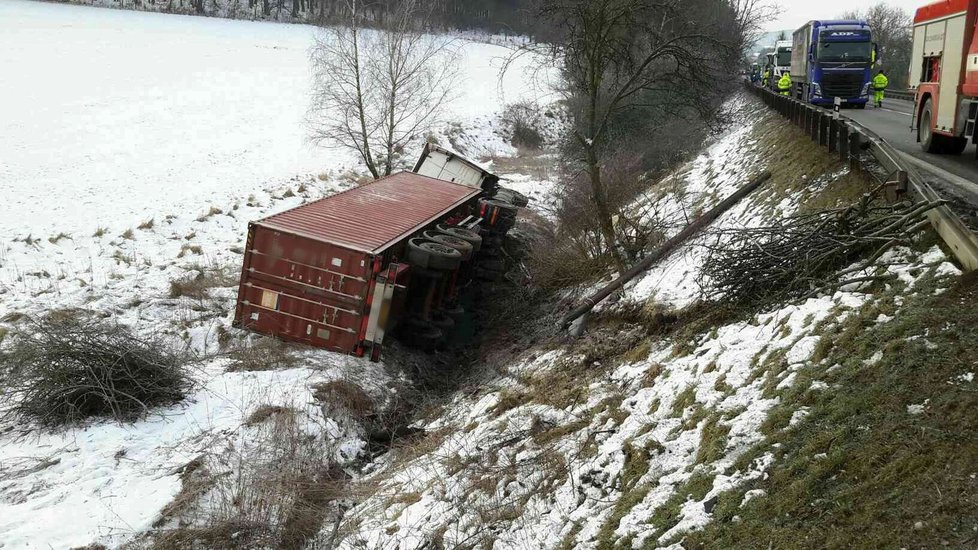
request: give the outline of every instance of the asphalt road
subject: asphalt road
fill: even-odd
[[[960,197],[973,205],[978,205],[978,159],[976,159],[976,146],[970,145],[961,156],[936,155],[923,152],[916,140],[916,131],[911,129],[913,102],[889,99],[884,101],[884,108],[877,109],[868,104],[865,110],[846,109],[841,114],[852,119],[878,134],[898,150],[936,187],[953,189]]]

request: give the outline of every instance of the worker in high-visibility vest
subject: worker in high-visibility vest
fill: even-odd
[[[771,72],[769,68],[766,68],[763,74],[762,82],[763,86],[768,87],[772,86],[771,85]]]
[[[888,85],[888,79],[883,70],[880,70],[878,74],[874,77],[872,81],[874,92],[874,103],[877,109],[878,108],[882,107],[882,102],[884,98],[884,93]]]
[[[789,72],[785,71],[777,84],[779,93],[784,96],[790,96],[791,80]]]

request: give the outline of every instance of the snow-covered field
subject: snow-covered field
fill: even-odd
[[[351,155],[308,145],[303,121],[308,105],[309,74],[308,51],[315,27],[124,11],[17,0],[0,2],[0,108],[0,185],[5,197],[4,215],[0,219],[0,237],[6,243],[17,237],[45,238],[64,232],[77,239],[103,226],[118,234],[140,220],[206,210],[209,203],[226,202],[229,196],[245,196],[298,175],[344,172],[356,165]],[[520,66],[499,80],[499,70],[508,49],[468,41],[461,46],[464,85],[444,119],[477,134],[485,149],[504,154],[509,147],[493,133],[492,120],[502,105],[532,93]]]
[[[0,3],[0,192],[0,325],[10,326],[18,314],[77,308],[112,317],[142,332],[165,334],[197,353],[215,353],[229,328],[234,299],[233,279],[249,221],[354,185],[357,163],[349,153],[308,145],[304,126],[310,81],[307,52],[315,29],[309,26],[251,22],[124,11],[20,0],[5,0]],[[209,359],[197,369],[198,388],[180,405],[164,409],[130,426],[103,421],[62,433],[0,434],[0,548],[66,548],[96,541],[119,542],[147,528],[181,487],[177,469],[199,454],[236,445],[251,437],[244,421],[257,406],[309,402],[310,386],[356,370],[379,386],[390,380],[383,367],[324,352],[300,352],[296,368],[269,373],[226,372],[227,360]],[[471,41],[460,43],[464,86],[443,117],[443,136],[450,132],[475,157],[514,153],[499,131],[498,115],[506,103],[541,95],[523,69],[526,59],[500,79],[499,70],[507,48]],[[340,462],[352,459],[363,438],[350,423],[315,409],[307,413]],[[170,282],[202,271],[227,272],[232,277],[201,300],[171,295]]]

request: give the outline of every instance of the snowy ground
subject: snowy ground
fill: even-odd
[[[79,307],[166,336],[205,356],[220,351],[221,335],[230,332],[233,279],[195,299],[170,295],[170,282],[204,270],[236,269],[247,222],[352,185],[353,159],[335,151],[314,150],[304,142],[309,27],[173,16],[8,0],[0,3],[0,113],[0,184],[7,206],[0,221],[0,325],[17,313]],[[781,391],[801,384],[820,392],[826,384],[796,374],[811,364],[821,327],[842,321],[873,297],[851,288],[731,323],[686,342],[638,337],[627,357],[613,364],[586,363],[573,347],[528,351],[497,380],[457,399],[424,426],[429,433],[419,445],[374,463],[366,474],[366,497],[348,514],[343,529],[345,547],[414,547],[423,542],[513,548],[591,548],[619,538],[650,547],[670,545],[710,520],[711,500],[721,491],[765,472],[770,456],[739,464]],[[131,426],[102,421],[59,433],[8,431],[0,434],[0,549],[64,548],[98,542],[114,545],[148,528],[182,487],[178,469],[203,453],[220,460],[261,441],[246,420],[261,405],[293,406],[339,464],[349,463],[363,446],[363,432],[337,411],[310,406],[313,385],[360,371],[373,390],[396,382],[396,368],[310,350],[296,353],[297,367],[263,372],[229,372],[226,357],[212,356],[197,367],[198,388],[180,405],[161,409]],[[707,208],[738,187],[763,158],[752,113],[731,129],[636,209],[654,208],[674,232],[698,209]],[[471,42],[464,49],[469,82],[442,132],[445,141],[497,166],[512,166],[499,158],[514,152],[496,130],[501,105],[533,91],[517,70],[498,85],[495,59],[505,49]],[[693,242],[627,288],[624,301],[682,307],[695,300],[701,255]],[[885,258],[907,286],[929,272],[952,276],[956,271],[937,248],[919,256],[901,248]],[[802,199],[790,193],[772,202],[758,195],[717,220],[717,228],[762,223],[756,212],[787,214]],[[514,170],[501,176],[545,207],[555,199],[541,170]],[[808,187],[814,189],[841,174],[828,174]]]
[[[307,55],[313,27],[144,13],[18,0],[0,1],[0,121],[0,183],[5,205],[0,221],[0,326],[12,327],[18,314],[76,308],[118,320],[144,332],[162,333],[202,356],[219,353],[222,334],[243,345],[248,338],[230,329],[235,279],[247,222],[354,185],[356,160],[341,151],[313,148],[304,139],[309,77]],[[181,487],[176,469],[200,453],[232,447],[252,436],[243,422],[258,405],[308,403],[311,386],[356,370],[380,388],[392,376],[381,366],[325,352],[299,351],[297,368],[267,372],[227,372],[225,358],[205,359],[195,376],[200,384],[184,404],[160,410],[133,425],[99,422],[62,433],[7,432],[0,436],[0,548],[66,548],[96,541],[117,542],[147,528]],[[540,95],[518,66],[499,79],[504,47],[466,41],[461,47],[466,86],[446,114],[441,136],[458,140],[474,158],[514,154],[499,128],[498,115],[505,103]],[[363,444],[361,432],[317,409],[308,413],[341,462],[351,460]],[[229,276],[199,299],[171,295],[170,283],[203,271]]]
[[[822,332],[845,321],[875,298],[854,287],[778,308],[684,339],[645,337],[641,326],[621,328],[609,338],[633,343],[623,358],[584,359],[592,351],[587,342],[527,351],[496,380],[473,394],[461,395],[425,427],[429,435],[418,447],[377,465],[377,471],[366,477],[369,497],[347,514],[343,548],[411,548],[423,546],[490,546],[497,549],[606,548],[679,548],[684,534],[708,524],[718,494],[763,475],[774,457],[768,452],[744,462],[745,453],[765,437],[760,429],[783,392],[825,391],[829,385],[811,376],[836,368],[815,357]],[[766,162],[754,129],[768,115],[756,109],[670,178],[672,185],[649,191],[654,208],[672,225],[680,228],[695,209],[708,208],[739,187]],[[623,301],[682,308],[696,299],[702,256],[693,242],[629,287]],[[809,174],[804,193],[755,194],[715,222],[714,227],[754,226],[794,211],[806,195],[817,192],[840,174]],[[960,273],[936,246],[922,255],[900,247],[881,260],[910,293],[921,276],[952,277]],[[802,407],[792,415],[791,427],[807,413]]]
[[[63,231],[77,238],[103,226],[118,234],[138,220],[199,210],[232,194],[245,196],[298,175],[344,172],[354,166],[354,158],[344,153],[310,147],[302,121],[308,105],[309,70],[307,54],[314,27],[135,12],[16,0],[0,2],[0,75],[0,119],[5,125],[0,137],[0,182],[7,198],[16,197],[0,221],[0,235],[6,245],[12,237],[48,237]],[[467,41],[461,49],[465,85],[444,119],[477,136],[485,150],[503,155],[512,149],[493,133],[492,121],[502,105],[534,93],[520,64],[499,80],[499,69],[508,49]]]

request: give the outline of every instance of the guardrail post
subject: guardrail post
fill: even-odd
[[[908,173],[902,169],[896,172],[894,179],[887,181],[884,187],[884,193],[885,199],[889,202],[896,202],[904,197],[908,191],[909,187],[909,180]]]
[[[809,107],[811,120],[810,125],[810,133],[812,141],[817,143],[819,139],[819,135],[818,135],[821,123],[821,115],[820,111],[813,107]]]
[[[819,127],[818,131],[819,135],[819,145],[824,147],[829,145],[829,125],[830,119],[823,111],[819,111],[818,119],[819,123]]]
[[[857,132],[852,132],[849,136],[849,153],[850,169],[854,171],[858,170],[860,167],[859,163],[861,151],[860,147],[861,135]]]
[[[849,153],[849,128],[844,122],[838,121],[839,130],[838,139],[838,149],[841,161],[844,162],[848,161]]]
[[[832,117],[829,117],[828,126],[828,148],[830,153],[836,153],[838,150],[838,146],[839,140],[838,140],[840,128],[838,120]]]

